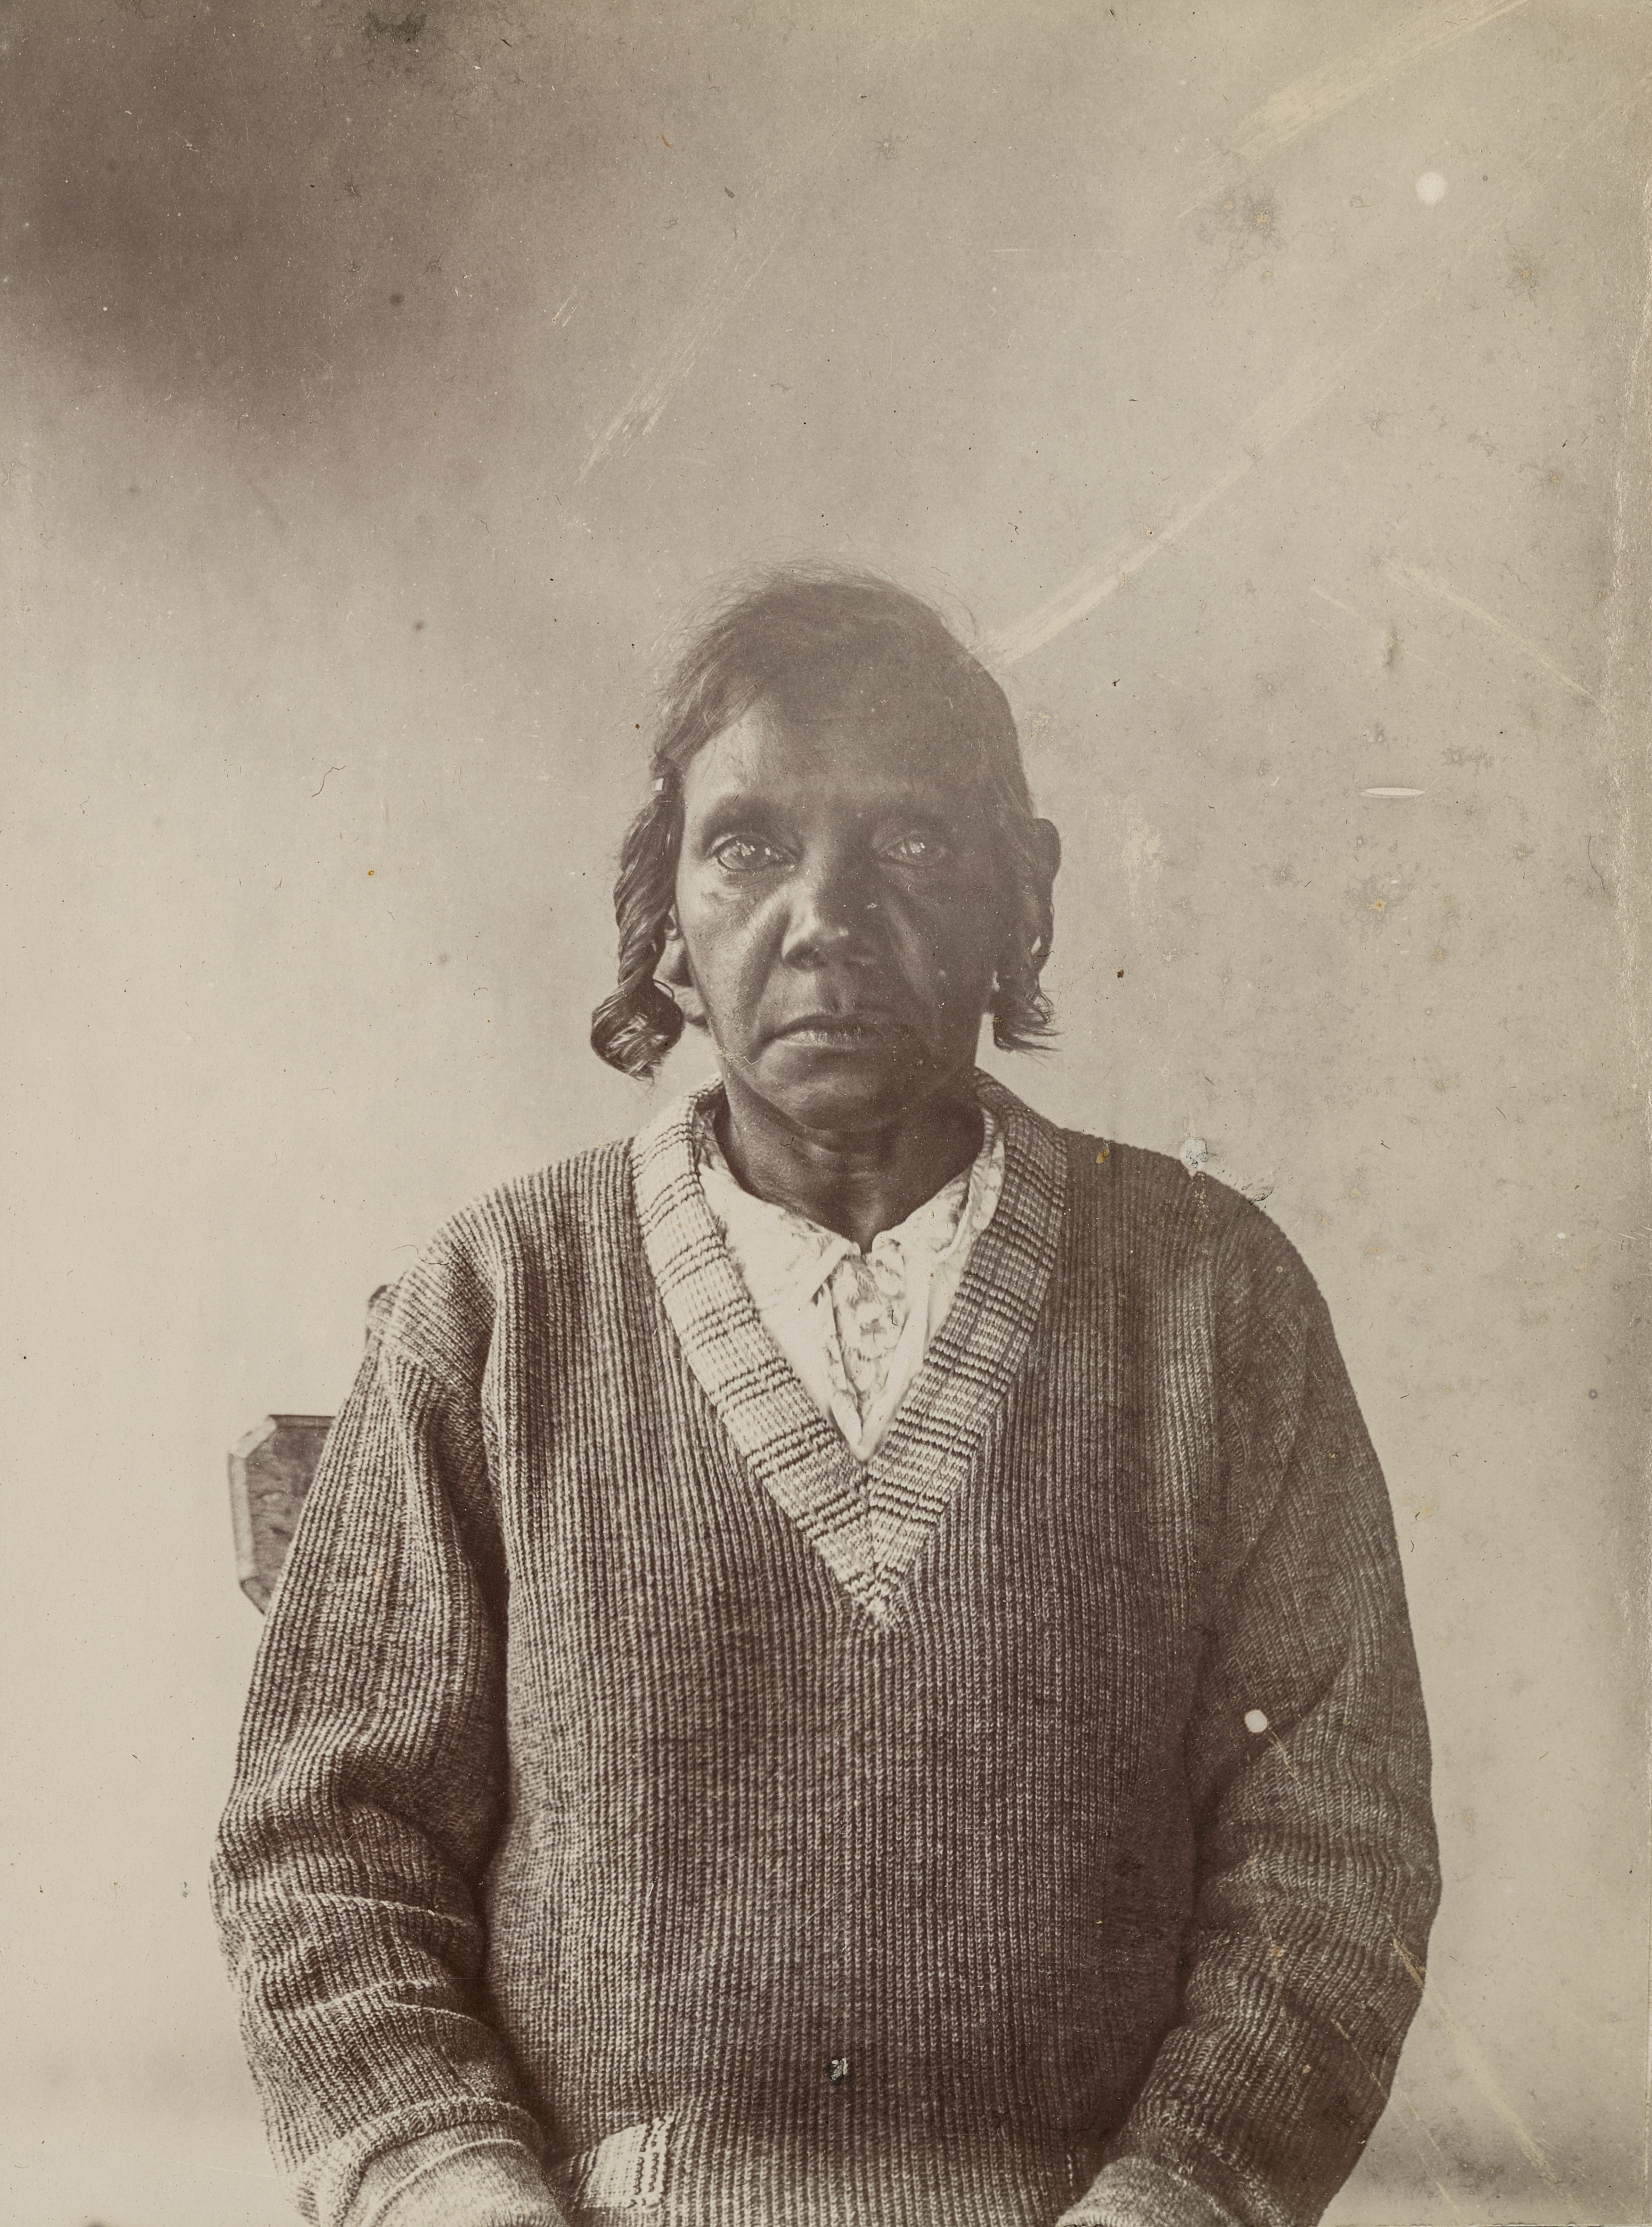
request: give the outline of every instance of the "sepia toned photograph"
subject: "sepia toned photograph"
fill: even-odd
[[[10,1129],[3,2223],[82,2227],[1645,2227],[1649,2181],[1647,779],[1652,552],[1652,21],[1635,0],[1251,1],[549,8],[533,0],[1,0]]]

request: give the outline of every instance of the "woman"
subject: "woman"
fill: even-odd
[[[1039,1041],[1058,840],[1032,810],[1003,692],[924,605],[877,579],[789,571],[769,578],[700,630],[665,698],[649,802],[626,837],[616,894],[621,980],[592,1030],[603,1057],[648,1075],[688,1019],[709,1031],[722,1078],[642,1133],[504,1187],[452,1222],[410,1275],[332,1438],[269,1618],[219,1854],[218,1904],[275,2143],[322,2227],[525,2227],[649,2212],[665,2226],[1260,2227],[1317,2219],[1379,2115],[1410,2013],[1438,1890],[1423,1717],[1387,1496],[1316,1288],[1283,1236],[1246,1200],[1159,1156],[1056,1130],[973,1066],[983,1017],[1005,1048]]]

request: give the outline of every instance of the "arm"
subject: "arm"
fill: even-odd
[[[1351,2169],[1382,2109],[1419,1994],[1409,1967],[1420,1967],[1439,1892],[1426,1726],[1387,1496],[1319,1294],[1294,1252],[1270,1223],[1244,1209],[1224,1241],[1217,1279],[1226,1573],[1211,1614],[1184,1758],[1198,1830],[1198,1896],[1183,1954],[1181,2021],[1170,2031],[1096,2180],[1063,2221],[1075,2227],[1310,2227]]]
[[[537,2162],[539,2136],[480,1995],[485,1941],[475,1896],[497,1831],[505,1786],[501,1600],[475,1377],[452,1366],[452,1337],[418,1338],[421,1314],[434,1324],[471,1310],[427,1267],[360,1375],[332,1433],[268,1616],[214,1865],[215,1906],[241,2000],[244,2034],[276,2150],[306,2214],[328,2227],[556,2227],[564,2218]]]

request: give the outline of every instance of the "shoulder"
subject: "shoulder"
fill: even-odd
[[[456,1214],[436,1235],[431,1251],[460,1254],[473,1260],[504,1262],[561,1246],[603,1222],[617,1210],[630,1211],[632,1139],[623,1139],[606,1142],[502,1183]]]
[[[1098,1133],[1052,1127],[1067,1168],[1068,1273],[1102,1279],[1136,1318],[1158,1321],[1168,1337],[1207,1347],[1216,1368],[1243,1371],[1248,1361],[1298,1353],[1311,1325],[1324,1311],[1317,1286],[1296,1247],[1257,1203],[1202,1170],[1191,1170],[1177,1158]]]
[[[1098,1260],[1104,1256],[1133,1281],[1194,1276],[1225,1288],[1247,1286],[1260,1279],[1298,1292],[1315,1286],[1291,1242],[1256,1203],[1229,1185],[1170,1155],[1050,1121],[995,1078],[980,1073],[976,1084],[982,1101],[1003,1122],[1010,1151],[1022,1161],[1021,1173],[1061,1192],[1070,1242]]]
[[[618,1139],[505,1181],[450,1216],[393,1288],[382,1311],[384,1347],[445,1376],[474,1377],[485,1365],[501,1311],[515,1299],[542,1310],[560,1287],[616,1262],[638,1242],[632,1185],[630,1140]]]
[[[1198,1378],[1231,1458],[1247,1477],[1272,1474],[1296,1434],[1315,1383],[1341,1401],[1347,1384],[1324,1299],[1296,1247],[1259,1204],[1234,1189],[1170,1156],[1102,1137],[1063,1131],[1069,1170],[1069,1260],[1094,1262],[1091,1273],[1113,1290],[1127,1347],[1148,1366],[1183,1383]]]
[[[1148,1246],[1150,1257],[1195,1258],[1227,1273],[1244,1274],[1259,1269],[1304,1276],[1308,1273],[1294,1247],[1259,1204],[1236,1189],[1171,1155],[1100,1134],[1064,1128],[1057,1132],[1067,1162],[1071,1212],[1093,1222],[1112,1224],[1132,1243]]]

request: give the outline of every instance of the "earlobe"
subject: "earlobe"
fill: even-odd
[[[1035,971],[1048,955],[1053,941],[1053,885],[1061,862],[1061,843],[1057,830],[1049,820],[1036,820],[1032,822],[1028,875],[1018,893],[1017,935],[1030,952]]]
[[[664,944],[654,971],[655,980],[668,991],[687,1024],[704,1030],[706,1024],[704,1005],[692,978],[685,944],[674,912],[667,916]]]
[[[1026,895],[1030,899],[1030,928],[1035,967],[1041,967],[1052,948],[1054,926],[1053,908],[1053,885],[1060,867],[1062,846],[1058,832],[1053,823],[1043,819],[1034,821],[1036,881]]]
[[[674,911],[667,916],[662,948],[654,968],[655,979],[674,989],[692,986],[686,948]]]

